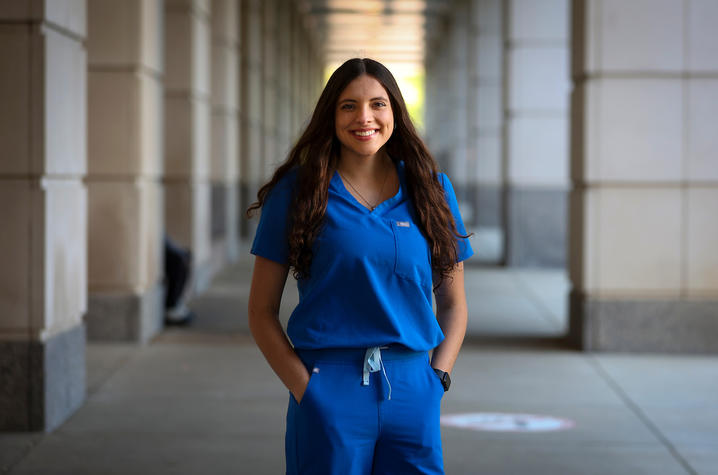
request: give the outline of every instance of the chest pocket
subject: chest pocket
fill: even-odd
[[[391,223],[395,241],[395,260],[394,271],[398,276],[415,282],[421,284],[430,283],[431,275],[431,264],[428,244],[425,238],[416,224],[409,220],[392,220]]]

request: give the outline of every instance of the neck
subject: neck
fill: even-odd
[[[338,162],[337,167],[341,173],[345,176],[362,179],[382,177],[384,176],[388,167],[391,163],[391,160],[383,150],[370,157],[360,156],[342,152]]]

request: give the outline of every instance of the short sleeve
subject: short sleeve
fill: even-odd
[[[267,195],[261,210],[261,215],[250,252],[255,255],[263,257],[282,264],[288,264],[288,215],[292,200],[293,188],[286,176],[276,184]]]
[[[456,227],[459,234],[463,235],[467,234],[460,212],[454,189],[448,177],[445,173],[440,173],[439,177],[445,192],[446,199],[455,221]],[[474,253],[468,238],[457,238],[458,246],[458,262],[465,260],[472,256]]]

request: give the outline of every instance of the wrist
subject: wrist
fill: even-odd
[[[449,390],[451,384],[451,380],[450,375],[449,373],[440,369],[434,368],[433,369],[440,381],[443,387],[445,392]]]

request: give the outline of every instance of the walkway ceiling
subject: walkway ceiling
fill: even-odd
[[[324,49],[325,64],[331,67],[339,64],[352,57],[371,57],[388,65],[423,66],[426,40],[428,33],[438,30],[438,25],[451,4],[450,0],[304,0],[302,3],[307,14],[316,29],[319,43]]]

